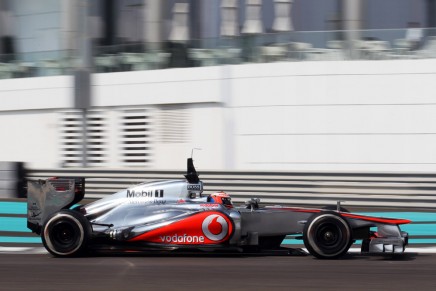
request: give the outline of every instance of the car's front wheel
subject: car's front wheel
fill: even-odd
[[[47,221],[44,223],[41,234],[43,244],[48,251],[55,256],[64,257],[69,257],[82,255],[86,251],[87,245],[92,229],[88,220],[79,212],[65,209],[55,213],[48,217]]]
[[[336,259],[346,254],[352,243],[352,236],[350,227],[345,219],[335,212],[325,211],[326,212],[321,212],[311,217],[307,222],[304,229],[303,238],[305,246],[309,252],[309,253],[318,258],[323,259]]]

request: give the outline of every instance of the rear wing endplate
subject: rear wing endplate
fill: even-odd
[[[50,215],[57,211],[70,207],[83,199],[85,192],[85,178],[51,178],[46,180],[28,181],[27,190],[27,227],[37,234],[40,234],[42,225]]]

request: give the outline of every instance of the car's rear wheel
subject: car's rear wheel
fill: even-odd
[[[350,227],[346,221],[338,213],[327,211],[313,215],[307,222],[304,229],[303,238],[305,246],[309,252],[309,253],[318,258],[323,259],[336,259],[346,254],[352,243],[352,236]]]
[[[92,230],[90,223],[81,213],[71,210],[62,210],[49,216],[42,229],[41,236],[43,244],[48,251],[55,256],[64,257],[69,257],[82,255],[85,253],[90,235]]]

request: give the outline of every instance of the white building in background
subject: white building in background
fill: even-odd
[[[432,86],[436,59],[420,59],[295,61],[287,62],[232,64],[211,66],[109,71],[92,75],[92,106],[88,111],[88,166],[117,168],[136,167],[159,169],[183,169],[192,148],[202,148],[194,154],[198,168],[220,170],[273,170],[436,171],[436,96]],[[30,77],[0,79],[0,134],[2,138],[0,161],[25,161],[30,168],[54,168],[66,166],[81,166],[82,158],[81,112],[74,109],[74,79],[70,72],[59,71],[52,59],[60,60],[67,55],[77,56],[78,20],[74,17],[79,1],[58,1],[2,0],[0,23],[8,23],[0,27],[2,57],[10,57],[28,64],[25,69],[58,73],[37,74]],[[103,49],[104,59],[95,58],[93,62],[106,61],[109,68],[113,48],[128,47],[133,51],[144,45],[151,50],[161,50],[170,36],[174,3],[184,3],[188,10],[188,35],[193,39],[215,39],[221,35],[221,1],[133,1],[90,1],[90,34],[96,47]],[[292,0],[289,5],[292,28],[295,33],[303,31],[331,31],[330,37],[340,28],[389,29],[384,31],[370,31],[372,37],[393,39],[402,37],[409,22],[417,22],[426,27],[435,25],[434,1],[403,0],[381,1]],[[276,1],[253,1],[261,6],[259,11],[264,33],[274,31]],[[241,34],[246,18],[245,1],[236,1],[238,27]]]

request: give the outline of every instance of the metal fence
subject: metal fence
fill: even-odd
[[[199,171],[200,178],[205,184],[205,194],[209,194],[215,191],[227,191],[232,197],[234,202],[238,203],[246,201],[253,197],[260,198],[262,203],[289,205],[319,205],[334,204],[338,201],[343,201],[344,206],[370,206],[428,208],[436,208],[436,173],[384,173],[332,172],[283,172]],[[86,178],[86,193],[85,198],[100,198],[139,183],[144,182],[167,179],[183,179],[184,172],[180,171],[111,170],[93,169],[69,169],[31,169],[28,173],[28,179],[42,179],[55,176],[62,177],[70,176]]]

